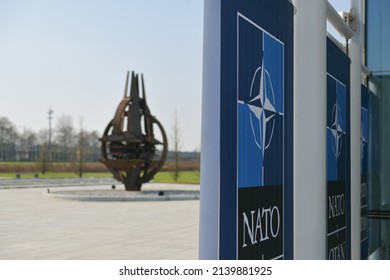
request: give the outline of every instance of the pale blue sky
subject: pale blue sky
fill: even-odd
[[[201,93],[202,85],[203,13],[203,0],[99,0],[95,1],[81,0],[54,1],[50,0],[0,0],[0,116],[6,116],[22,131],[24,127],[37,131],[48,127],[47,112],[51,106],[54,112],[54,126],[58,117],[64,114],[72,115],[74,126],[78,129],[82,117],[84,129],[102,131],[113,116],[115,110],[122,97],[126,71],[133,70],[144,75],[149,106],[152,112],[163,124],[168,134],[172,134],[173,115],[176,108],[182,136],[182,149],[190,151],[200,148]],[[349,5],[349,0],[331,0],[337,10],[346,10]]]
[[[7,116],[22,131],[24,127],[37,131],[48,127],[47,112],[51,106],[54,112],[54,126],[58,117],[63,114],[72,115],[74,126],[78,129],[81,116],[84,128],[101,132],[113,116],[116,108],[123,96],[126,71],[131,70],[144,74],[148,102],[152,113],[163,123],[168,134],[172,134],[172,124],[176,107],[182,136],[182,150],[192,150],[200,147],[201,92],[203,13],[203,0],[150,0],[144,1],[126,0],[100,0],[96,1],[78,0],[63,1],[39,0],[0,0],[0,116]]]

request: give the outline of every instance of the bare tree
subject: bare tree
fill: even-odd
[[[51,155],[52,157],[52,135],[53,137],[52,123],[53,115],[54,111],[50,108],[48,112],[47,111],[48,115],[49,126],[48,129],[48,156],[49,154],[48,159],[50,161],[52,160]]]
[[[72,117],[69,115],[62,115],[57,119],[56,132],[56,140],[61,149],[63,154],[64,154],[64,160],[67,161],[69,160],[70,148],[70,147],[74,145],[74,130]]]
[[[49,156],[48,153],[49,135],[49,131],[46,129],[38,131],[37,139],[39,146],[39,160],[38,165],[40,170],[42,174],[45,174],[47,170],[47,164]]]
[[[18,136],[17,130],[15,126],[8,118],[4,117],[0,117],[0,151],[2,152],[0,155],[0,159],[3,160],[15,160],[16,152],[16,143]]]
[[[99,138],[101,137],[99,133],[96,131],[85,131],[84,134],[85,146],[92,150],[94,149],[98,149],[100,152],[100,143]]]
[[[85,160],[93,161],[95,160],[99,160],[101,155],[101,144],[99,140],[100,136],[100,134],[96,131],[84,131],[83,138],[84,153],[86,157]],[[89,155],[89,160],[88,158]]]
[[[15,142],[17,138],[17,131],[15,125],[6,117],[0,117],[0,145],[2,144],[6,144],[15,143]]]
[[[85,132],[84,132],[82,119],[80,119],[80,130],[77,137],[78,139],[77,149],[76,154],[76,159],[77,171],[80,178],[82,178],[83,174],[84,153],[85,149],[84,150],[85,142]]]
[[[25,128],[18,138],[18,142],[20,157],[21,160],[36,160],[36,157],[34,153],[35,152],[35,148],[37,144],[37,135],[34,131]]]
[[[181,133],[179,124],[178,119],[177,111],[176,108],[174,112],[173,127],[172,126],[173,133],[171,136],[171,141],[173,144],[174,163],[173,168],[173,178],[175,182],[177,182],[180,175],[180,158],[179,153],[180,155],[181,141]]]

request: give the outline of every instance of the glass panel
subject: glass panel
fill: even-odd
[[[374,75],[370,79],[370,89],[376,94],[371,94],[369,104],[370,137],[369,166],[369,210],[390,210],[390,204],[390,109],[390,28],[390,17],[387,15],[390,10],[390,1],[386,0],[366,0],[366,43],[367,65]],[[370,254],[381,252],[380,257],[387,258],[389,249],[389,222],[369,219],[369,250]]]
[[[380,209],[380,175],[379,132],[379,99],[376,95],[369,91],[369,152],[368,157],[369,163],[368,190],[369,188],[368,199],[368,204],[369,210]],[[379,220],[373,220],[369,219],[368,224],[369,248],[369,254],[371,254],[380,247],[380,224]]]
[[[386,0],[367,0],[367,18],[366,29],[367,49],[367,65],[371,71],[372,71],[376,74],[380,73],[390,75],[390,31],[389,27],[390,22],[390,18],[388,14],[390,10],[390,1]]]

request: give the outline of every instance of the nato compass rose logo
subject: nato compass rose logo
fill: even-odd
[[[250,99],[247,104],[251,112],[249,116],[250,120],[250,123],[254,140],[257,146],[262,152],[262,158],[264,159],[265,150],[270,146],[273,136],[275,125],[275,117],[278,113],[273,104],[275,104],[275,97],[273,88],[271,78],[268,72],[264,67],[264,61],[262,61],[262,65],[256,69],[252,79],[250,90]]]
[[[333,106],[332,113],[332,124],[330,128],[333,137],[332,146],[334,155],[336,158],[336,161],[340,155],[342,151],[342,135],[346,133],[342,130],[342,117],[341,110],[338,104],[337,103]]]
[[[284,45],[280,41],[246,19],[239,18],[239,31],[237,51],[237,136],[237,187],[242,188],[246,187],[277,186],[283,183],[284,120]]]
[[[363,161],[365,155],[364,154],[364,148],[367,142],[367,139],[365,138],[364,131],[364,125],[362,122],[361,127],[361,160]]]

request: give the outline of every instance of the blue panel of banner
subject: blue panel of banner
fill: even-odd
[[[327,209],[327,231],[326,233],[327,259],[350,259],[350,162],[350,61],[347,55],[342,51],[328,38],[327,41],[327,195],[326,199]]]
[[[234,1],[222,1],[221,12],[221,158],[220,225],[220,259],[291,259],[293,255],[293,156],[293,114],[293,6],[289,0],[252,0]]]
[[[367,87],[363,86],[361,88],[361,259],[368,259],[368,160],[369,138],[369,115],[368,106],[369,92]]]

